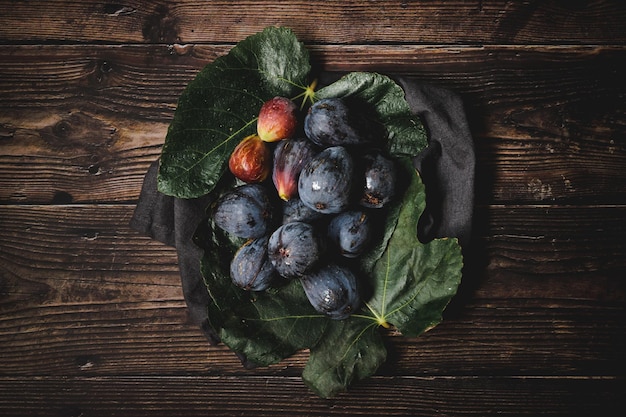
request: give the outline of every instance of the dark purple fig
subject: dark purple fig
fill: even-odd
[[[282,224],[298,221],[309,223],[313,222],[324,217],[324,214],[312,209],[304,204],[300,198],[296,194],[296,196],[283,203],[283,215]]]
[[[238,237],[254,239],[260,237],[269,233],[272,217],[272,206],[265,187],[258,184],[246,184],[237,187],[224,194],[219,198],[214,207],[212,216],[215,224],[226,232]]]
[[[271,153],[267,143],[261,140],[259,136],[255,135],[250,135],[245,138],[236,146],[229,159],[229,170],[239,179],[247,183],[256,183],[264,181],[269,174],[272,165],[271,158]]]
[[[244,290],[255,291],[262,291],[268,289],[275,277],[275,270],[267,255],[267,249],[268,235],[257,239],[247,241],[235,254],[231,262],[230,269],[230,275],[233,283]]]
[[[287,201],[297,193],[298,185],[298,178],[300,173],[303,168],[312,158],[318,151],[313,143],[305,138],[296,138],[280,141],[275,148],[272,176],[273,182],[281,199]]]
[[[281,226],[272,233],[268,242],[268,256],[274,267],[279,274],[286,278],[292,278],[299,277],[308,272],[318,261],[325,248],[324,242],[318,235],[312,225],[302,222],[291,222]]]
[[[312,209],[324,213],[338,213],[345,210],[349,206],[352,186],[352,179],[354,167],[352,158],[344,147],[337,146],[325,149],[314,157],[305,167],[300,174],[298,185],[298,193],[303,203]]]
[[[347,318],[359,307],[360,301],[357,285],[356,277],[348,268],[334,264],[330,264],[323,267],[303,276],[300,280],[308,299],[315,310],[333,319],[341,320]]]
[[[392,200],[395,192],[396,180],[396,169],[393,161],[379,154],[368,154],[364,156],[364,178],[362,195],[359,202],[362,206],[370,208],[380,208]]]
[[[339,214],[331,219],[328,226],[328,236],[332,242],[336,245],[342,256],[349,258],[355,258],[363,252],[370,240],[371,233],[370,220],[368,215],[363,211],[348,211]]]
[[[363,108],[342,98],[327,98],[315,102],[310,108],[304,120],[304,127],[305,135],[313,142],[323,147],[332,146],[339,146],[358,145],[370,143],[380,133],[380,128],[374,124],[374,119]]]

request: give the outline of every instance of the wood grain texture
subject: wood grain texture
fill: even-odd
[[[532,377],[412,377],[394,378],[376,377],[356,385],[351,391],[331,400],[315,398],[298,378],[283,378],[279,380],[263,377],[241,377],[179,376],[166,378],[156,377],[91,377],[62,379],[46,377],[32,379],[0,377],[0,409],[10,410],[12,416],[40,416],[59,415],[76,417],[81,415],[98,416],[170,416],[173,410],[188,416],[220,416],[229,417],[234,415],[275,416],[325,416],[437,416],[446,415],[473,416],[502,415],[506,416],[539,415],[587,416],[597,413],[610,417],[620,415],[618,410],[606,405],[624,403],[617,395],[624,387],[623,381],[612,378],[593,379],[581,378],[544,379]],[[16,401],[15,392],[38,392],[28,403]]]
[[[424,83],[436,84],[458,92],[466,105],[478,157],[476,193],[479,203],[626,203],[626,195],[615,183],[626,181],[626,129],[624,124],[626,85],[626,47],[490,47],[482,48],[362,47],[312,47],[313,58],[325,69],[332,71],[364,70],[409,75]],[[137,198],[145,170],[157,158],[180,93],[204,65],[228,51],[227,47],[189,46],[179,49],[163,46],[84,46],[12,47],[9,60],[0,61],[0,96],[7,97],[0,104],[0,161],[5,167],[0,173],[0,202],[27,203],[133,201]]]
[[[0,1],[0,271],[0,415],[15,416],[231,416],[238,415],[271,416],[486,416],[490,415],[613,416],[626,406],[626,279],[626,30],[626,4],[621,1],[321,1],[140,1]],[[474,236],[466,249],[463,282],[439,326],[417,338],[406,338],[386,330],[388,359],[375,375],[329,401],[316,397],[299,378],[309,356],[306,350],[270,367],[247,369],[227,346],[210,346],[200,329],[189,318],[180,282],[176,250],[130,230],[129,224],[147,167],[158,157],[180,93],[204,65],[227,53],[236,42],[270,25],[289,25],[308,47],[315,67],[330,71],[373,71],[410,77],[456,91],[464,103],[477,154]]]
[[[242,374],[246,372],[234,354],[222,346],[210,347],[198,328],[189,322],[181,290],[175,250],[138,234],[127,227],[134,205],[0,206],[0,223],[0,269],[2,302],[0,306],[0,354],[3,364],[0,375],[155,375],[189,373],[206,375]],[[422,337],[409,339],[390,333],[389,359],[378,375],[534,375],[571,375],[612,376],[625,345],[626,318],[621,307],[626,295],[626,286],[620,272],[626,268],[624,241],[626,208],[489,206],[490,218],[479,229],[459,294],[446,313],[445,322]],[[305,351],[282,363],[254,371],[255,375],[299,375],[306,361]]]
[[[626,39],[622,24],[626,17],[626,7],[619,1],[568,2],[555,0],[544,2],[475,1],[431,2],[405,1],[384,1],[370,2],[329,0],[272,2],[241,1],[177,2],[132,0],[121,3],[90,1],[53,1],[6,2],[0,21],[0,40],[13,43],[28,42],[64,42],[69,39],[82,42],[157,43],[235,42],[268,26],[288,26],[293,28],[303,40],[335,44],[397,44],[420,43],[455,44],[504,44],[508,43],[531,44],[574,44],[623,43]]]

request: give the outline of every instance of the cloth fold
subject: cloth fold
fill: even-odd
[[[407,101],[412,111],[421,117],[428,131],[429,146],[412,161],[421,175],[426,187],[426,208],[420,219],[417,232],[420,240],[426,242],[439,237],[457,237],[462,246],[467,245],[470,237],[474,202],[474,175],[475,157],[472,139],[460,97],[452,91],[431,85],[422,84],[419,80],[407,77],[394,77],[395,81],[404,89]],[[194,199],[180,199],[162,194],[157,189],[158,160],[152,163],[145,176],[138,202],[130,222],[131,228],[154,239],[176,248],[183,292],[191,321],[198,325],[212,344],[219,343],[219,338],[208,323],[207,316],[208,295],[200,270],[202,251],[193,241],[195,230],[205,216],[205,209],[208,203],[206,197]]]

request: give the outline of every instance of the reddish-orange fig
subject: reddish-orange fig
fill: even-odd
[[[269,146],[256,135],[250,135],[243,139],[236,147],[232,153],[229,160],[229,170],[239,179],[247,183],[256,183],[261,182],[267,178],[271,169],[272,164]]]
[[[263,104],[260,110],[257,125],[257,133],[262,140],[266,142],[274,142],[285,139],[290,138],[295,134],[298,122],[297,115],[297,107],[293,101],[284,97],[274,97]]]

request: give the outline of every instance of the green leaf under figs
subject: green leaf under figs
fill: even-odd
[[[461,279],[463,262],[461,248],[456,238],[437,239],[425,244],[419,241],[416,233],[418,221],[425,207],[425,191],[423,183],[409,161],[404,160],[404,170],[409,173],[413,172],[412,179],[398,213],[397,222],[384,250],[373,264],[369,276],[373,295],[366,304],[370,314],[382,325],[393,324],[404,336],[417,336],[441,322],[443,311],[456,292]]]
[[[318,395],[324,398],[329,398],[347,389],[353,381],[364,379],[374,374],[381,364],[386,360],[387,352],[376,322],[363,318],[353,317],[347,320],[334,321],[328,325],[328,330],[324,333],[322,341],[310,349],[310,356],[302,374],[303,381]]]
[[[390,155],[398,157],[403,156],[411,157],[416,155],[427,146],[427,134],[419,117],[412,112],[405,98],[405,94],[402,88],[390,78],[382,74],[367,72],[350,72],[335,82],[315,92],[315,99],[320,99],[338,97],[356,97],[372,106],[378,121],[383,124],[388,136],[386,146]]]
[[[303,44],[299,42],[290,29],[270,27],[241,41],[226,54],[204,67],[181,94],[173,119],[169,127],[161,155],[158,179],[158,188],[161,193],[181,198],[196,198],[210,192],[226,169],[226,164],[233,149],[245,136],[255,133],[258,112],[264,102],[275,96],[293,97],[306,88],[306,79],[310,70],[309,55]]]

